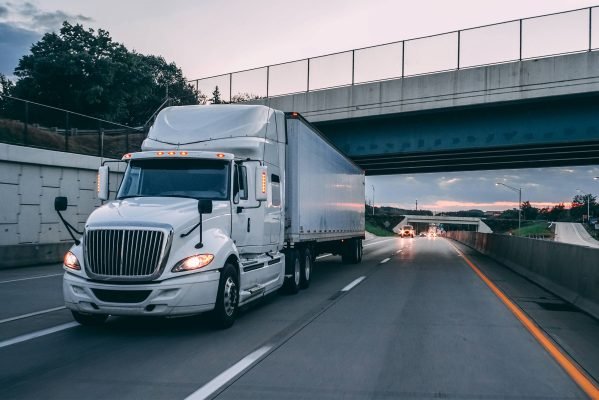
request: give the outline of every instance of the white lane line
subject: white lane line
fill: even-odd
[[[390,259],[390,258],[386,258],[384,259],[379,263],[382,264],[386,263],[391,260]]]
[[[397,251],[396,250],[395,254],[399,254],[404,250],[402,249],[401,249]]]
[[[76,322],[71,322],[38,331],[23,335],[15,337],[11,339],[5,340],[0,342],[0,348],[7,347],[16,344],[47,335],[57,332],[72,328],[80,325]]]
[[[257,361],[273,347],[271,346],[264,346],[251,353],[223,372],[186,398],[186,400],[198,400],[205,399],[212,395],[245,370]]]
[[[56,311],[61,310],[67,308],[64,306],[60,306],[62,307],[57,307],[40,311],[30,313],[17,316],[1,320],[0,319],[0,324],[1,324],[21,319],[27,318],[33,316],[39,315]]]
[[[352,289],[360,283],[366,278],[365,276],[361,276],[353,281],[342,289],[341,290],[342,292],[346,292]]]
[[[363,247],[367,247],[373,245],[383,243],[389,241],[394,240],[394,238],[389,238],[391,239],[386,239],[382,240],[372,243],[364,244]]]
[[[35,279],[45,278],[49,277],[62,276],[63,274],[61,273],[59,274],[55,274],[43,275],[31,277],[14,279],[10,280],[2,281],[0,281],[0,284],[7,283],[9,283],[23,281]]]
[[[327,254],[325,254],[318,256],[315,258],[316,260],[331,256],[333,255],[329,253]]]

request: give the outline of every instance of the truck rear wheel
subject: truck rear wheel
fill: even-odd
[[[286,278],[285,287],[285,291],[290,294],[295,294],[299,292],[301,281],[301,262],[299,256],[298,251],[292,248],[286,255],[286,265],[290,266],[285,268],[291,276],[288,278]]]
[[[351,239],[344,243],[342,255],[342,262],[345,263],[356,264],[362,261],[362,246],[361,239]]]
[[[71,312],[73,317],[75,321],[82,325],[87,326],[99,326],[105,323],[108,318],[108,315],[100,314],[85,314],[72,310]]]
[[[231,327],[233,324],[237,315],[239,298],[239,286],[236,269],[233,265],[228,263],[226,264],[221,273],[215,307],[212,313],[212,318],[215,326],[220,329],[225,329]]]
[[[310,284],[313,266],[312,252],[307,248],[301,252],[301,259],[300,282],[300,287],[303,289],[309,288]]]

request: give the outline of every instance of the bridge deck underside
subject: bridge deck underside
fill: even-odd
[[[599,94],[566,96],[537,101],[524,101],[457,109],[446,109],[429,112],[404,114],[357,120],[334,121],[316,124],[330,140],[365,170],[367,175],[373,175],[522,168],[585,165],[599,164]]]

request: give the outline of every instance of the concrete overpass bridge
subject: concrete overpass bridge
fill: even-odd
[[[258,96],[251,103],[264,104],[286,111],[297,111],[316,125],[337,146],[364,168],[368,175],[598,164],[599,160],[599,64],[599,33],[592,23],[599,11],[589,8],[560,14],[513,21],[307,59],[193,81],[199,90],[209,94],[217,84],[234,102]]]
[[[425,224],[442,224],[475,227],[475,232],[488,233],[492,233],[492,229],[479,218],[471,217],[440,216],[414,215],[405,215],[404,218],[393,230],[398,231],[406,225]]]

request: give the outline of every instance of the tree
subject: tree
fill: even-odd
[[[531,205],[532,204],[528,201],[524,201],[521,206],[522,214],[522,218],[526,220],[534,220],[538,217],[539,213],[539,209]]]
[[[262,98],[261,96],[254,94],[246,92],[242,93],[239,93],[235,95],[231,98],[231,103],[238,103]]]
[[[578,194],[574,196],[571,204],[570,214],[573,220],[583,220],[583,215],[587,215],[587,202],[589,202],[591,214],[593,214],[595,208],[597,204],[596,200],[597,200],[596,196],[590,195],[591,196]]]
[[[221,96],[218,85],[217,85],[212,93],[213,96],[212,96],[211,100],[212,104],[222,104],[223,102],[221,98]]]
[[[161,57],[140,54],[134,51],[130,51],[123,45],[113,41],[108,32],[104,30],[85,29],[81,24],[73,25],[65,21],[58,33],[46,33],[31,49],[31,53],[22,57],[15,71],[18,80],[13,90],[14,96],[49,105],[91,115],[112,121],[132,125],[140,125],[165,101],[167,93],[174,104],[198,104],[197,92],[185,79],[181,70],[173,63],[168,63]]]
[[[11,95],[14,85],[4,74],[0,73],[0,112],[0,116],[4,115],[7,111],[8,105],[8,99],[1,95]]]

